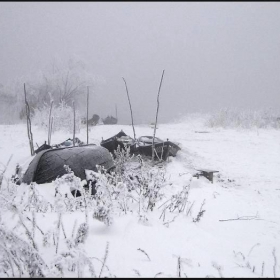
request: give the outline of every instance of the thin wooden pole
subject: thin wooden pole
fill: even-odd
[[[51,122],[50,134],[50,138],[49,145],[51,145],[51,139],[53,127],[54,122],[54,118],[52,115]]]
[[[87,120],[87,123],[86,121],[87,125],[87,146],[88,144],[89,137],[88,132],[88,119],[89,105],[89,86],[87,86],[87,118],[86,116]]]
[[[115,104],[116,117],[117,121],[118,119],[117,108],[117,104]]]
[[[48,135],[48,145],[50,145],[51,139],[51,129],[52,123],[51,125],[52,119],[52,113],[53,101],[51,101],[49,116],[49,120]]]
[[[163,79],[164,73],[165,70],[163,70],[162,74],[159,88],[157,98],[157,105],[156,118],[154,130],[152,145],[152,161],[154,161],[154,141],[156,132],[157,124],[158,115],[159,107],[159,99],[160,91]]]
[[[27,130],[29,141],[29,143],[32,157],[35,154],[34,149],[33,141],[33,137],[31,129],[30,111],[30,109],[29,105],[27,101],[27,95],[25,86],[25,82],[24,85],[24,89],[25,101],[26,109],[27,125]]]
[[[134,127],[133,118],[132,109],[129,96],[127,85],[125,79],[123,78],[125,84],[127,95],[127,97],[129,102],[131,115],[132,124],[134,136],[134,140],[136,140],[136,136]]]
[[[75,146],[75,129],[76,131],[75,122],[75,102],[74,101],[72,102],[73,106],[74,119],[73,130],[73,146]]]

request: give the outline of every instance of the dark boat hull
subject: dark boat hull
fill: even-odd
[[[115,150],[116,152],[119,145],[121,150],[125,148],[125,142],[120,140],[121,137],[127,137],[127,135],[122,131],[120,131],[120,132],[112,137],[109,138],[101,141],[100,145],[105,148],[111,153],[115,156]],[[134,153],[134,152],[136,148],[136,143],[132,143],[134,144],[128,144],[128,145],[130,148],[130,153]]]
[[[179,150],[180,150],[179,146],[169,141],[166,141],[162,143],[155,143],[154,146],[155,151],[154,155],[154,159],[157,160],[167,160],[168,156],[172,156],[175,157],[178,151]],[[153,152],[152,144],[147,144],[149,145],[145,145],[137,147],[136,151],[134,151],[138,154],[144,155],[150,157],[152,157],[152,150]]]
[[[135,141],[124,133],[123,131],[119,132],[119,133],[112,137],[102,141],[100,145],[110,151],[115,157],[115,152],[120,145],[120,149],[124,149],[125,145],[123,141],[120,141],[121,137],[128,137],[131,141],[127,144],[130,148],[130,154],[143,155],[148,157],[152,157],[152,142],[153,136],[143,136],[138,138],[138,141]],[[154,160],[166,160],[170,156],[175,157],[180,147],[174,143],[169,141],[164,141],[158,138],[155,138],[154,146],[155,150]]]
[[[68,165],[77,177],[81,178],[81,180],[86,179],[85,169],[97,171],[96,165],[100,165],[104,167],[108,171],[114,168],[114,164],[110,154],[106,149],[99,146],[93,145],[85,145],[87,146],[52,149],[46,150],[40,152],[34,157],[25,173],[23,177],[23,183],[31,184],[29,183],[34,182],[40,184],[47,183],[51,182],[57,178],[62,176],[67,173],[67,172],[64,166]]]
[[[169,147],[168,143],[164,142],[162,143],[156,143],[154,146],[155,151],[154,155],[154,159],[157,160],[166,160],[169,154]],[[152,145],[150,144],[146,145],[145,145],[137,147],[136,153],[142,155],[149,157],[152,157],[152,150],[153,152]]]
[[[175,157],[177,153],[180,149],[180,147],[174,143],[169,141],[167,141],[169,146],[169,156],[171,156]]]

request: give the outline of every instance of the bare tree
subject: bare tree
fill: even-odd
[[[136,140],[136,136],[134,126],[133,117],[131,104],[128,91],[127,85],[125,79],[123,78],[126,88],[127,96],[129,102],[131,115],[132,124],[134,135],[134,140]]]
[[[27,130],[29,141],[30,149],[32,157],[35,153],[34,150],[33,137],[31,129],[31,122],[30,113],[30,109],[29,105],[27,101],[27,96],[26,91],[25,84],[24,82],[24,87],[25,101],[26,109],[27,125]]]
[[[48,97],[49,92],[52,92],[52,96],[54,103],[56,106],[63,103],[71,107],[74,100],[75,102],[76,109],[83,108],[85,105],[85,101],[82,97],[86,91],[87,85],[93,85],[93,83],[99,82],[96,76],[89,72],[86,66],[82,61],[75,59],[70,59],[66,62],[58,61],[52,63],[52,71],[49,67],[43,70],[43,72],[29,81],[29,86],[33,93],[32,97],[34,100],[29,100],[29,104],[33,103],[35,108],[41,108],[43,104],[50,104],[50,100]]]
[[[157,104],[156,119],[154,129],[154,131],[152,145],[152,161],[154,161],[154,154],[155,150],[154,145],[155,147],[154,142],[157,126],[158,113],[159,109],[159,99],[160,91],[163,79],[164,73],[165,70],[163,70],[161,79],[159,88],[157,98]]]

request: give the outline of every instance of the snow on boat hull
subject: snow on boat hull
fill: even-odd
[[[40,152],[34,157],[24,175],[22,182],[25,183],[30,184],[31,182],[35,182],[39,184],[48,183],[65,174],[68,174],[63,165],[68,165],[75,175],[83,180],[86,179],[85,169],[97,171],[96,165],[100,165],[109,170],[114,167],[114,164],[111,156],[107,149],[99,146],[93,145],[86,145],[86,146],[62,148],[45,150]]]
[[[169,141],[165,141],[161,143],[156,143],[154,144],[155,152],[154,158],[157,160],[167,160],[168,156],[172,156],[175,157],[177,153],[180,148],[179,146]],[[145,145],[137,147],[136,152],[137,153],[150,157],[152,157],[152,144],[147,144],[149,145]]]
[[[100,144],[103,147],[109,150],[109,152],[115,155],[114,151],[115,152],[117,149],[119,145],[121,149],[124,149],[126,143],[130,147],[130,151],[132,154],[135,150],[136,146],[136,144],[132,138],[127,135],[122,131],[119,132],[119,133],[105,140],[102,140]]]
[[[130,148],[130,154],[138,154],[143,155],[148,157],[152,157],[152,146],[153,136],[142,136],[137,139],[137,141],[128,136],[121,130],[119,133],[112,137],[102,141],[101,145],[110,151],[114,156],[114,151],[116,151],[119,145],[122,150],[126,143]],[[170,156],[175,157],[180,147],[174,143],[170,141],[164,141],[156,137],[154,141],[155,151],[155,160],[166,160]]]

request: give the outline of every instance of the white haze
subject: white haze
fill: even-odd
[[[130,113],[122,76],[127,80],[134,116],[136,123],[151,122],[155,120],[156,100],[162,70],[166,70],[161,91],[160,100],[159,122],[165,122],[190,112],[212,112],[222,107],[260,109],[265,107],[275,109],[279,106],[280,70],[280,3],[248,2],[173,2],[36,2],[0,2],[0,84],[3,85],[16,78],[29,76],[40,71],[57,59],[65,60],[74,55],[86,62],[92,74],[102,78],[105,82],[91,90],[91,113],[98,112],[103,118],[108,114],[115,115],[115,103],[118,108],[118,116],[121,123],[130,123]]]

